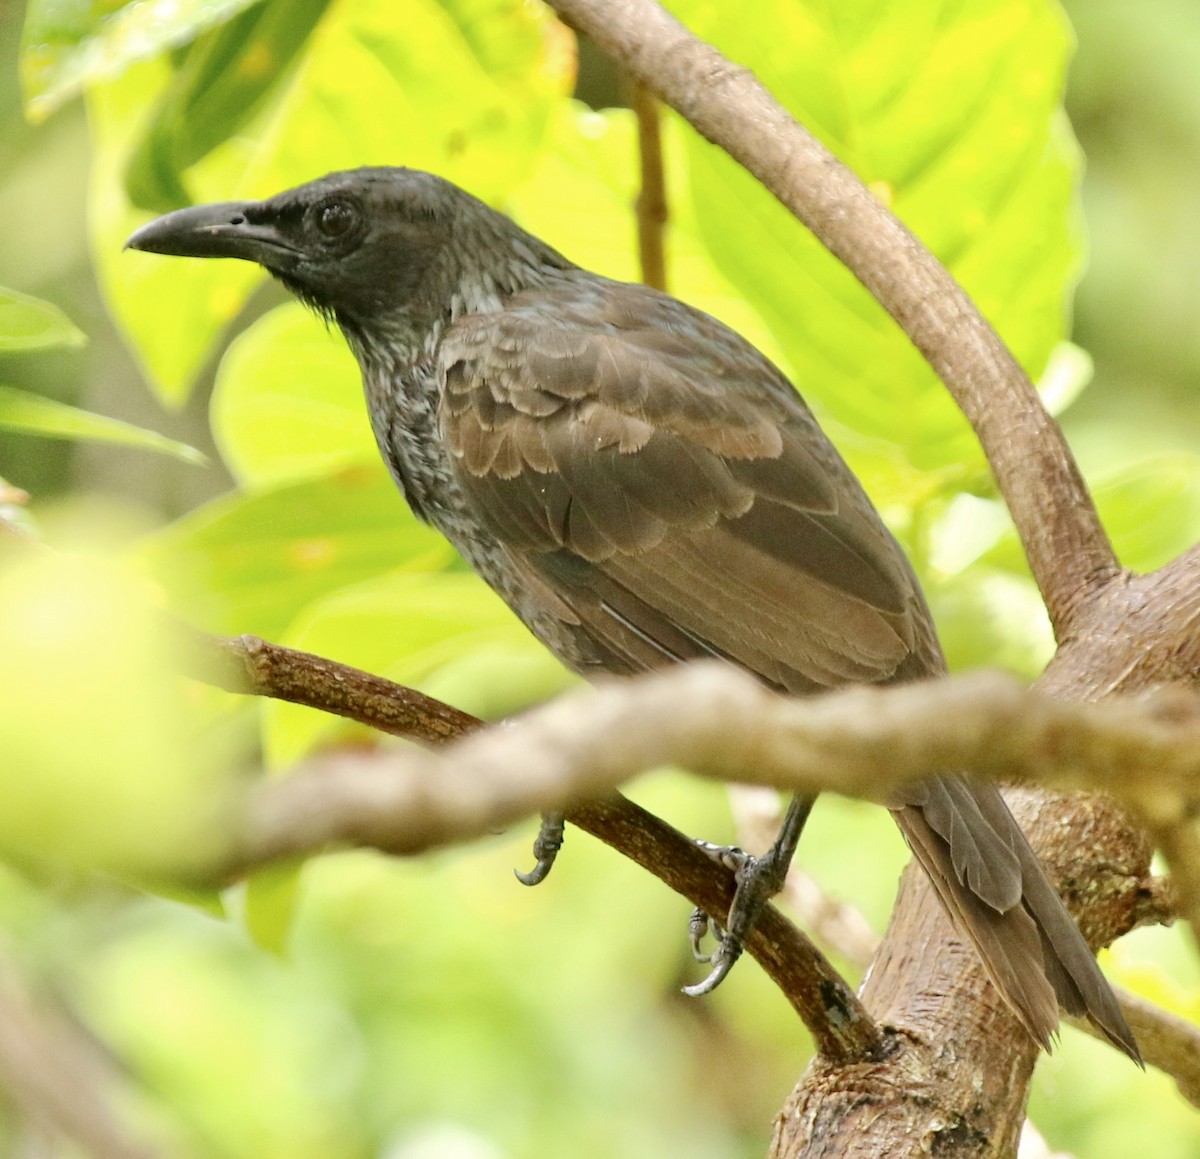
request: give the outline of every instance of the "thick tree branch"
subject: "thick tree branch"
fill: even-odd
[[[992,673],[904,687],[852,689],[804,702],[778,697],[738,670],[721,665],[695,665],[579,693],[528,715],[515,726],[477,734],[442,754],[395,754],[386,759],[340,756],[284,781],[264,785],[253,795],[237,858],[240,868],[350,842],[404,854],[477,835],[548,805],[571,804],[571,820],[626,853],[701,907],[720,913],[730,900],[729,885],[694,844],[623,798],[605,795],[596,803],[578,803],[578,797],[603,793],[640,769],[663,763],[684,763],[716,775],[816,790],[831,788],[884,798],[893,786],[942,766],[1007,776],[1024,771],[1056,781],[1089,783],[1097,768],[1113,790],[1127,793],[1158,818],[1186,811],[1200,752],[1200,704],[1178,691],[1106,705],[1060,703]],[[194,634],[192,656],[197,674],[234,690],[270,695],[321,707],[392,733],[438,743],[481,723],[423,695],[351,668],[256,640],[213,640]],[[829,1038],[830,1004],[810,998],[840,991],[842,983],[831,970],[822,989],[824,963],[774,910],[749,948],[815,1029],[826,1061],[869,1057],[878,1048],[869,1019]],[[1147,1060],[1172,1071],[1186,1094],[1197,1089],[1197,1032],[1144,1005],[1134,1016],[1148,1031]],[[1166,919],[1163,897],[1151,881],[1134,886],[1142,900],[1115,924]],[[807,1011],[794,995],[810,995]]]
[[[328,775],[330,765],[263,787],[253,796],[240,847],[220,872],[227,876],[279,858],[304,855],[338,843],[369,845],[391,852],[414,852],[444,841],[463,840],[545,808],[519,788],[516,799],[487,801],[489,774],[479,784],[485,793],[472,804],[439,781],[437,773],[402,762],[396,775],[379,761],[339,757],[335,776]],[[426,745],[438,745],[479,729],[484,722],[415,691],[351,667],[245,635],[232,641],[181,628],[190,674],[230,691],[272,697],[317,708]],[[847,1062],[877,1054],[881,1034],[851,989],[811,941],[776,910],[768,906],[746,947],[781,989],[811,1032],[820,1054]],[[574,800],[579,794],[568,792],[561,798],[569,820],[638,863],[707,913],[727,913],[733,897],[732,879],[690,840],[618,793],[589,801]],[[515,729],[490,731],[493,738],[526,733]]]
[[[1004,675],[987,672],[904,686],[851,688],[804,700],[777,695],[734,666],[699,662],[638,678],[579,690],[526,714],[513,726],[466,737],[445,753],[396,754],[385,766],[369,761],[374,777],[356,778],[354,761],[343,764],[338,777],[300,776],[265,787],[263,799],[283,800],[307,780],[349,800],[364,794],[344,815],[328,814],[303,821],[274,822],[260,856],[277,857],[348,836],[405,854],[481,833],[535,812],[605,795],[642,770],[675,763],[702,775],[808,794],[830,791],[882,802],[909,782],[958,771],[1002,781],[1028,781],[1063,789],[1105,789],[1153,820],[1188,816],[1200,776],[1200,709],[1181,712],[1179,694],[1095,704],[1054,701]],[[388,682],[364,675],[371,698],[383,695]],[[361,706],[342,715],[368,720],[371,712]],[[395,770],[395,784],[385,784],[379,769]],[[348,669],[333,665],[343,690]],[[343,821],[354,826],[353,833],[338,832]],[[420,696],[405,688],[409,703]]]
[[[1068,634],[1073,611],[1092,589],[1116,575],[1119,566],[1062,432],[1045,411],[1023,370],[951,275],[867,189],[864,184],[782,108],[748,70],[735,65],[694,36],[652,0],[548,0],[564,21],[588,35],[624,68],[757,177],[879,299],[939,375],[974,428],[1008,504],[1059,639]]]

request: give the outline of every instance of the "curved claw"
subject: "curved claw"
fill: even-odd
[[[708,976],[699,983],[681,988],[684,994],[691,997],[701,997],[714,991],[731,971],[742,952],[742,946],[731,941],[727,936],[712,956],[713,967]]]
[[[532,870],[525,872],[514,870],[514,874],[518,881],[527,886],[535,886],[545,880],[554,864],[565,838],[565,818],[563,812],[549,812],[542,814],[538,835],[533,846],[533,853],[537,863]]]
[[[534,886],[540,884],[549,874],[554,862],[554,857],[538,859],[533,869],[529,871],[522,871],[514,869],[514,875],[518,881],[527,886]]]

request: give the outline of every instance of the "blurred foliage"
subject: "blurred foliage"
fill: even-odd
[[[259,634],[380,672],[494,719],[547,697],[569,680],[438,537],[411,517],[379,460],[362,407],[357,369],[339,337],[270,291],[249,264],[169,261],[120,248],[147,213],[187,202],[264,196],[339,167],[396,162],[436,170],[498,206],[586,267],[635,279],[636,128],[628,109],[579,101],[604,85],[577,73],[575,38],[534,0],[405,0],[293,0],[90,3],[29,0],[19,67],[28,117],[47,121],[9,168],[41,175],[35,143],[70,123],[72,94],[86,95],[87,210],[89,269],[155,399],[173,409],[210,392],[211,437],[234,486],[171,522],[148,529],[155,483],[135,469],[136,505],[99,501],[90,477],[31,504],[22,522],[57,554],[0,556],[0,658],[8,694],[0,722],[8,813],[1,825],[0,921],[26,969],[50,980],[157,1100],[142,1127],[181,1155],[439,1159],[543,1154],[755,1156],[809,1049],[793,1013],[750,963],[703,1003],[683,1001],[685,904],[627,862],[573,833],[552,881],[534,892],[515,887],[509,869],[528,864],[529,831],[406,864],[363,853],[323,857],[185,906],[153,893],[153,880],[185,869],[219,833],[213,802],[242,769],[282,769],[322,746],[375,743],[360,729],[287,704],[256,705],[171,680],[154,625],[159,606],[214,632]],[[1073,31],[1052,0],[914,0],[910,3],[674,0],[675,13],[757,74],[948,262],[1080,437],[1105,521],[1127,563],[1152,568],[1200,539],[1200,462],[1192,452],[1196,399],[1194,237],[1158,237],[1157,198],[1190,199],[1200,132],[1199,49],[1171,23],[1199,19],[1181,1],[1156,3],[1136,25],[1119,4],[1080,5],[1079,125],[1117,128],[1090,159],[1088,213],[1100,229],[1074,335],[1069,317],[1084,258],[1078,149],[1060,104]],[[929,370],[868,295],[744,173],[672,115],[664,117],[671,289],[744,333],[796,378],[916,561],[955,667],[997,663],[1034,676],[1054,646],[1011,527],[968,430]],[[1153,1137],[1156,1155],[1195,1155],[1200,1121],[1171,1089],[1072,1033],[1038,1072],[1037,1123],[1055,1146],[1106,1159]],[[883,927],[904,849],[882,809],[823,799],[801,852],[808,868]],[[0,423],[74,440],[123,430],[61,403],[16,347],[73,349],[81,335],[59,310],[0,290],[0,344],[16,367],[0,397]],[[1193,1018],[1200,1002],[1200,970],[1177,934],[1154,930],[1125,939],[1108,960],[1117,979]],[[638,797],[690,834],[728,834],[721,791],[666,772],[639,784]],[[1154,291],[1139,232],[1179,265]],[[1132,374],[1137,397],[1112,389],[1145,340],[1157,355]],[[1132,196],[1119,184],[1125,146],[1142,162]],[[1171,191],[1152,181],[1153,159],[1170,154]],[[105,319],[71,310],[103,344]],[[0,470],[28,488],[32,467]],[[44,241],[24,265],[52,264]],[[35,276],[3,278],[48,295]],[[18,1128],[0,1118],[0,1151]],[[1165,147],[1145,145],[1148,117]],[[8,223],[13,254],[29,243]]]
[[[206,458],[195,449],[151,431],[101,415],[92,414],[36,394],[0,385],[0,429],[50,437],[118,443],[171,454],[191,463],[203,464]],[[83,344],[84,336],[57,306],[0,286],[0,354]]]

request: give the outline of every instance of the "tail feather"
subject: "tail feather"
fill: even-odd
[[[1034,1040],[1049,1050],[1058,1025],[1059,1004],[1071,1014],[1088,1017],[1113,1044],[1141,1065],[1137,1045],[1113,994],[1087,944],[997,790],[991,785],[951,776],[916,787],[894,811],[897,822],[952,920],[976,947],[992,982]],[[991,855],[1002,846],[1007,855],[997,860]],[[1018,879],[1005,887],[1002,879],[1015,874]],[[997,872],[987,869],[988,862],[999,865]]]

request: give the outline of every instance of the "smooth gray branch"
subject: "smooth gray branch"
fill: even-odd
[[[1121,797],[1158,828],[1186,824],[1200,775],[1200,713],[1195,698],[1178,693],[1100,704],[1053,701],[1001,674],[985,673],[897,687],[853,688],[802,701],[778,696],[741,671],[721,664],[698,664],[573,693],[524,716],[516,726],[476,733],[441,751],[329,758],[321,767],[256,789],[240,859],[253,863],[312,851],[330,843],[351,842],[407,854],[480,835],[536,812],[603,796],[643,770],[677,764],[703,775],[813,794],[830,791],[882,802],[906,782],[953,771],[1061,788],[1102,789]],[[338,776],[327,775],[330,759],[336,763]]]

